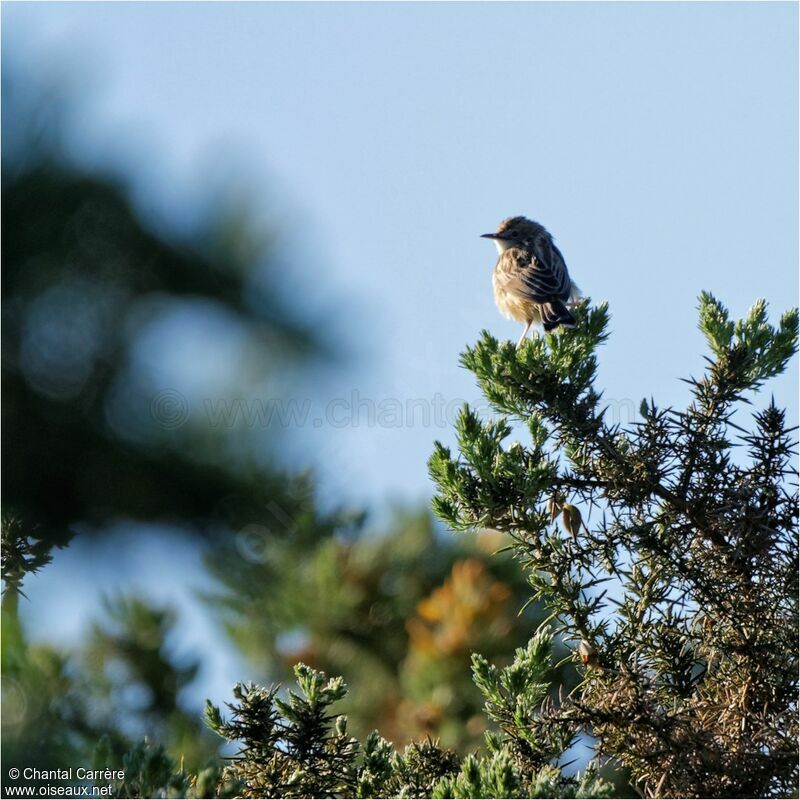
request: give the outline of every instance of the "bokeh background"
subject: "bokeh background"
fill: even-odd
[[[519,569],[496,551],[504,541],[492,532],[457,538],[432,521],[425,464],[435,437],[450,443],[455,412],[463,401],[482,403],[457,354],[485,328],[512,339],[519,330],[495,311],[489,281],[495,253],[479,236],[513,213],[537,218],[553,232],[580,287],[592,298],[611,302],[613,335],[602,353],[599,384],[620,423],[634,422],[644,395],[667,405],[687,402],[685,378],[702,370],[704,344],[696,326],[696,296],[708,288],[739,315],[759,296],[777,313],[796,303],[798,250],[798,6],[790,3],[676,4],[6,3],[2,6],[4,576],[15,591],[4,594],[3,757],[34,753],[48,767],[80,763],[102,738],[112,755],[143,734],[165,742],[192,769],[213,755],[218,745],[199,723],[203,699],[225,702],[236,680],[280,681],[296,659],[344,675],[354,691],[347,707],[356,733],[376,727],[398,744],[429,733],[464,752],[478,743],[484,726],[466,664],[473,649],[501,660],[527,639],[539,620]],[[797,373],[795,365],[773,388],[796,420]]]

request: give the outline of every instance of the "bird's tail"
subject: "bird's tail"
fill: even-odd
[[[568,328],[572,328],[576,326],[576,321],[564,303],[560,300],[556,300],[551,302],[543,304],[541,310],[543,326],[545,331],[549,332],[561,326]]]

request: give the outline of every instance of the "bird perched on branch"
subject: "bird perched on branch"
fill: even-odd
[[[522,216],[505,219],[494,232],[481,236],[495,241],[499,254],[493,275],[494,298],[499,310],[508,318],[524,323],[525,327],[516,347],[522,344],[532,325],[540,324],[547,333],[561,327],[574,327],[576,323],[570,311],[580,297],[580,290],[571,280],[562,255],[554,243],[553,238],[543,226]]]

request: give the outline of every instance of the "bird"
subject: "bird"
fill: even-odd
[[[560,328],[575,328],[576,322],[570,311],[582,294],[569,275],[566,264],[550,233],[540,224],[523,216],[515,216],[503,220],[494,233],[481,234],[481,238],[493,239],[499,254],[493,273],[493,286],[495,302],[501,313],[508,318],[524,323],[525,327],[517,345],[519,349],[534,324],[541,325],[547,333]]]

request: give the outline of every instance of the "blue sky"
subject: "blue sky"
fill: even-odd
[[[611,302],[613,335],[600,356],[600,384],[623,411],[647,394],[664,404],[686,402],[688,389],[678,378],[702,371],[704,343],[696,325],[696,295],[708,288],[740,315],[756,297],[766,297],[775,315],[798,301],[798,8],[792,3],[571,3],[3,4],[3,45],[38,71],[68,76],[76,99],[70,131],[72,149],[83,160],[110,164],[130,178],[148,214],[159,224],[183,225],[202,210],[201,198],[230,177],[265,215],[277,208],[288,256],[298,269],[287,280],[287,293],[354,354],[344,367],[305,390],[321,407],[335,398],[401,401],[478,399],[471,377],[458,366],[458,352],[484,329],[515,339],[519,328],[498,315],[491,295],[492,246],[478,237],[506,216],[522,213],[543,222],[554,234],[576,281],[589,296]],[[380,508],[389,500],[426,502],[432,490],[424,467],[434,438],[452,441],[451,428],[419,423],[397,427],[324,425],[296,431],[290,451],[297,464],[317,462],[325,495]],[[789,375],[774,384],[778,399],[792,406],[797,393],[796,359]]]
[[[664,403],[684,401],[687,389],[676,379],[701,369],[703,342],[696,328],[696,296],[710,288],[738,314],[761,295],[778,311],[795,303],[797,292],[797,7],[792,4],[544,4],[88,4],[4,5],[4,39],[43,70],[70,72],[78,105],[72,127],[74,148],[86,158],[116,163],[139,186],[153,216],[181,221],[227,170],[257,202],[279,201],[287,254],[299,269],[292,279],[292,300],[320,312],[320,329],[348,342],[356,354],[349,367],[308,390],[315,399],[353,398],[432,401],[438,392],[447,402],[478,397],[473,382],[457,365],[458,352],[483,329],[516,338],[517,326],[497,315],[490,290],[493,247],[477,238],[505,216],[522,213],[542,221],[555,235],[575,279],[592,298],[610,300],[614,333],[601,358],[601,383],[622,408],[651,394]],[[299,464],[321,451],[336,489],[361,502],[380,503],[387,497],[423,500],[430,492],[424,465],[433,437],[449,437],[448,427],[425,427],[419,417],[401,428],[360,425],[299,431],[294,441]]]

